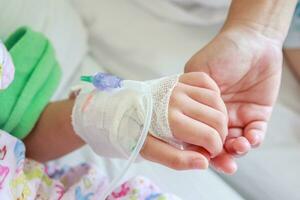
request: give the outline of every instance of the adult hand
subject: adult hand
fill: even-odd
[[[228,127],[228,136],[225,142],[223,153],[211,160],[211,164],[220,171],[227,173],[234,173],[237,168],[236,164],[232,155],[243,155],[252,147],[257,147],[263,140],[271,113],[278,94],[280,83],[282,64],[282,42],[271,38],[247,26],[241,25],[236,25],[228,29],[223,30],[209,44],[194,55],[187,63],[185,69],[186,72],[198,71],[205,72],[211,76],[216,82],[220,88],[222,96],[228,111],[229,122]]]

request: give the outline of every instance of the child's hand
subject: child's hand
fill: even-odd
[[[121,89],[114,92],[93,90],[88,90],[80,92],[76,99],[72,115],[73,128],[78,135],[100,156],[119,157],[129,156],[140,135],[140,127],[144,125],[144,121],[143,114],[146,108],[146,104],[144,104],[145,91],[133,87],[134,84],[141,87],[150,89],[153,106],[151,122],[149,132],[150,132],[141,152],[142,156],[149,160],[160,163],[175,169],[204,169],[208,167],[208,160],[221,152],[223,148],[223,143],[227,135],[227,118],[225,106],[220,96],[220,92],[215,82],[206,74],[199,72],[184,74],[179,77],[177,75],[165,77],[141,83],[137,81],[124,80]],[[187,143],[183,150],[178,149],[168,144],[168,143],[178,142]]]
[[[143,157],[149,160],[155,161],[175,169],[204,169],[208,167],[208,157],[213,157],[219,154],[223,148],[223,143],[227,135],[227,125],[228,121],[226,108],[220,95],[220,92],[216,84],[207,74],[199,72],[182,74],[179,79],[179,82],[174,89],[170,98],[169,105],[169,124],[174,137],[179,140],[189,144],[188,149],[184,150],[179,150],[149,135],[141,153]]]
[[[179,82],[174,89],[169,101],[169,122],[172,133],[175,138],[186,143],[202,147],[209,153],[211,157],[214,157],[222,151],[223,147],[223,143],[227,135],[227,129],[228,121],[226,107],[220,95],[220,91],[215,83],[206,73],[189,73],[181,75],[179,79]]]

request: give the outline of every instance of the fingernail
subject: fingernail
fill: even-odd
[[[225,175],[230,175],[234,174],[237,170],[237,168],[238,168],[236,163],[232,163],[232,164],[225,166],[223,167],[225,168],[218,167],[214,167],[214,168],[218,173],[227,174]]]
[[[236,172],[238,168],[238,167],[236,163],[233,163],[230,168],[230,170],[228,170],[226,174],[231,175],[233,175],[235,172],[236,174]]]
[[[223,170],[224,169],[218,168],[214,168],[218,171],[217,172],[221,173],[226,174]]]
[[[205,161],[205,160],[197,158],[198,159],[194,159],[192,162],[192,168],[195,169],[200,169],[207,168],[206,165],[207,165]]]
[[[238,151],[236,151],[236,154],[240,155],[244,154],[244,152]]]
[[[253,137],[253,140],[251,145],[254,146],[258,145],[260,141],[260,136],[257,134],[256,133]]]

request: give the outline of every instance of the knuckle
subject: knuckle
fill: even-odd
[[[180,125],[181,123],[180,117],[179,117],[177,112],[173,111],[170,111],[169,114],[169,122],[172,124]]]
[[[169,123],[171,131],[173,135],[176,139],[180,139],[181,138],[179,133],[183,130],[180,129],[182,129],[183,123],[181,119],[180,118],[180,117],[177,112],[170,112],[169,115]]]
[[[172,111],[169,111],[169,115],[168,113],[169,117],[168,115],[169,119],[169,123],[171,127],[174,125],[176,125],[179,120],[177,114],[176,116],[176,112]]]
[[[220,112],[217,112],[216,117],[215,117],[217,125],[219,128],[223,128],[227,126],[227,117],[224,113]]]
[[[170,107],[176,105],[177,98],[176,97],[177,95],[175,91],[173,91],[173,92],[169,99],[169,105]]]
[[[202,77],[206,80],[211,80],[210,76],[206,73],[204,72],[200,72]]]
[[[203,72],[194,72],[198,74],[195,74],[202,80],[207,83],[210,83],[211,81],[211,79],[207,73]]]
[[[215,143],[216,137],[215,135],[217,134],[217,130],[216,132],[215,130],[211,128],[205,135],[204,138],[205,143],[209,144],[210,146],[214,146],[213,144]]]
[[[217,94],[217,92],[212,90],[212,91],[209,92],[208,95],[210,99],[210,101],[214,103],[214,105],[219,105],[220,100],[220,96],[218,92]]]
[[[213,118],[214,118],[212,126],[217,130],[216,133],[220,137],[222,141],[224,141],[228,133],[228,124],[227,115],[219,111],[218,111],[214,114]]]
[[[222,112],[225,112],[226,110],[226,108],[220,95],[221,94],[215,91],[211,91],[208,93],[208,97],[210,102],[214,108]]]
[[[201,71],[196,71],[189,73],[191,76],[200,77],[198,76],[202,77],[200,76],[205,76],[206,73]]]
[[[220,97],[221,91],[219,87],[218,87],[211,87]]]
[[[208,74],[204,73],[201,75],[203,80],[209,88],[215,92],[219,95],[220,94],[220,90],[219,87],[215,87],[216,83],[215,82]]]
[[[182,101],[184,95],[181,87],[181,84],[179,84],[175,86],[169,99],[169,105],[171,106],[175,106],[180,102]]]

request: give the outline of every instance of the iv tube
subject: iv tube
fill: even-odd
[[[136,88],[143,88],[144,91],[143,91],[146,95],[146,102],[147,106],[144,124],[141,135],[137,142],[136,146],[132,152],[125,166],[117,176],[115,177],[107,188],[101,195],[99,199],[101,200],[105,200],[108,195],[110,194],[120,181],[126,173],[130,167],[133,162],[135,161],[139,154],[142,148],[147,137],[149,128],[150,128],[151,122],[152,113],[153,109],[153,105],[151,91],[150,87],[144,83],[139,82],[139,86],[139,87]],[[119,78],[110,74],[104,73],[97,73],[96,75],[92,76],[82,76],[81,79],[83,81],[89,82],[93,84],[97,89],[102,90],[107,90],[121,87],[121,85],[122,79]],[[145,87],[141,87],[140,83],[141,84]]]
[[[146,110],[145,121],[140,138],[139,139],[135,148],[131,154],[125,166],[121,171],[118,176],[115,177],[112,181],[110,185],[106,190],[100,197],[99,199],[101,200],[105,200],[106,197],[110,194],[120,181],[126,173],[130,167],[133,162],[135,161],[139,154],[142,148],[148,134],[148,131],[150,127],[153,108],[153,102],[150,88],[149,86],[145,84],[146,91],[144,91],[146,94],[147,109]]]

